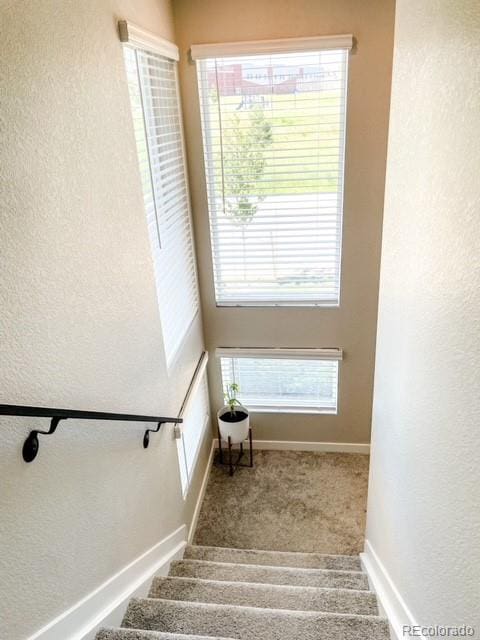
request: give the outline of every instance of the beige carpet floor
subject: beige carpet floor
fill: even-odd
[[[365,455],[290,451],[264,451],[255,451],[253,468],[239,468],[233,477],[229,477],[227,468],[214,465],[202,507],[194,540],[195,544],[227,547],[355,555],[363,549],[364,537],[369,457]]]

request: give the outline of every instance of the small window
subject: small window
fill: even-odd
[[[254,411],[267,412],[315,413],[337,414],[339,360],[343,357],[341,350],[326,350],[262,349],[258,350],[220,349],[216,351],[220,355],[223,386],[233,382],[239,385],[240,390],[239,399],[246,407]]]
[[[124,52],[147,222],[153,258],[165,353],[167,365],[171,365],[186,336],[199,307],[194,253],[190,217],[190,212],[178,87],[176,61],[157,53],[126,45]]]
[[[205,366],[207,365],[205,357],[200,369],[196,375],[198,380],[191,389],[188,395],[188,401],[182,414],[183,422],[178,426],[177,435],[177,447],[183,496],[187,494],[195,469],[198,456],[209,422],[209,407],[208,390]]]

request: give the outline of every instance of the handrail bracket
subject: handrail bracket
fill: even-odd
[[[150,440],[150,432],[153,433],[157,433],[165,422],[158,422],[157,427],[154,429],[147,429],[144,434],[143,441],[143,446],[145,449],[148,448]]]
[[[51,417],[50,427],[48,431],[32,430],[27,437],[22,448],[22,454],[24,461],[28,463],[33,461],[37,456],[39,448],[39,441],[38,436],[39,434],[46,435],[50,435],[54,433],[60,421],[68,418],[58,417]]]

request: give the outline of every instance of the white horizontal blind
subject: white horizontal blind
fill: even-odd
[[[201,381],[190,401],[183,416],[183,422],[180,426],[181,434],[181,438],[177,439],[177,446],[183,494],[185,495],[188,490],[193,475],[201,444],[207,428],[209,417],[209,408],[206,374],[203,373]]]
[[[348,50],[341,49],[197,59],[216,297],[219,305],[335,305],[339,304]]]
[[[240,387],[239,398],[242,404],[252,410],[323,413],[337,413],[338,360],[323,360],[284,358],[221,357],[222,380],[224,387],[233,381]]]
[[[171,364],[186,335],[198,308],[198,294],[190,218],[190,214],[178,91],[176,62],[158,54],[126,46],[124,50],[128,81],[149,235],[152,249],[161,321],[167,364]]]

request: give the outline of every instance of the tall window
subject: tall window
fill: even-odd
[[[177,449],[179,461],[180,474],[183,494],[185,496],[189,489],[203,441],[208,430],[209,418],[209,405],[207,381],[206,374],[207,354],[203,353],[188,392],[186,401],[181,413],[184,422],[177,427]]]
[[[216,297],[218,305],[319,305],[334,306],[339,304],[344,167],[347,70],[351,35],[326,40],[321,38],[224,45],[199,45],[192,47],[192,54],[197,61]]]
[[[171,364],[183,341],[198,310],[198,298],[183,142],[183,135],[178,91],[176,61],[165,55],[133,46],[125,45],[124,52],[146,213],[155,271],[156,284],[167,364]]]

